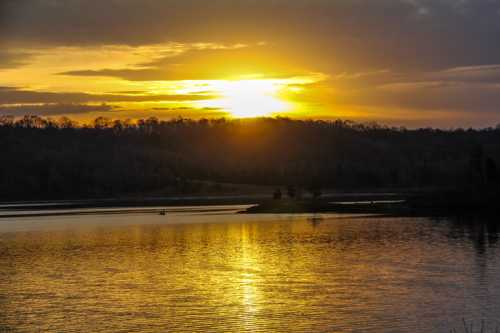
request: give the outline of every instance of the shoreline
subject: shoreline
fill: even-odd
[[[270,201],[270,194],[236,194],[234,195],[222,195],[188,196],[150,197],[99,198],[95,199],[55,200],[4,201],[0,203],[0,212],[5,211],[28,210],[39,210],[101,208],[138,207],[150,207],[163,206],[167,207],[176,206],[204,205],[208,206],[213,205],[255,205]],[[403,197],[403,193],[375,192],[339,192],[325,194],[320,200],[339,201],[345,201],[350,202],[354,201],[375,200],[392,200]]]
[[[477,216],[493,216],[499,211],[492,201],[467,201],[467,197],[453,197],[442,200],[443,192],[438,196],[432,194],[365,192],[360,193],[348,192],[339,192],[324,195],[316,199],[309,197],[298,199],[285,198],[276,200],[265,194],[236,195],[187,196],[91,199],[48,201],[26,201],[0,202],[0,219],[11,218],[83,215],[139,214],[162,214],[162,212],[183,212],[190,208],[196,208],[197,212],[210,212],[217,206],[223,211],[233,211],[240,214],[293,214],[316,213],[351,214],[367,214],[380,216],[403,217],[430,217]]]

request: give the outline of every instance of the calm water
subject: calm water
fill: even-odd
[[[169,213],[165,216],[143,212],[115,215],[36,217],[0,219],[0,331],[43,332],[449,332],[450,328],[460,328],[462,317],[479,323],[483,319],[491,326],[500,325],[500,248],[497,229],[485,226],[475,227],[452,221],[432,221],[428,219],[347,217],[331,215],[262,215],[258,216],[236,215],[225,207],[199,211],[195,208]]]

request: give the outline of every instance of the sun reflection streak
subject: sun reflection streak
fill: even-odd
[[[240,272],[240,283],[242,294],[242,302],[245,310],[245,314],[243,318],[245,327],[249,329],[256,326],[256,319],[255,315],[259,312],[259,304],[258,300],[259,296],[259,291],[257,285],[258,273],[260,270],[260,259],[256,257],[254,252],[255,248],[252,244],[250,235],[251,231],[248,226],[243,226],[241,230],[241,241]]]

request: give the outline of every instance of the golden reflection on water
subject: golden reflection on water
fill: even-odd
[[[490,244],[488,257],[479,256],[472,243],[446,223],[438,224],[426,220],[404,219],[325,218],[317,222],[306,216],[188,215],[181,217],[171,217],[168,223],[156,216],[139,215],[103,217],[80,217],[56,230],[43,229],[0,233],[0,326],[20,331],[64,331],[219,332],[308,332],[315,331],[344,332],[357,331],[370,332],[393,331],[429,332],[445,330],[453,319],[476,316],[493,320],[500,309],[500,265],[494,258],[500,254],[497,243]],[[87,219],[100,219],[98,225],[86,226]]]

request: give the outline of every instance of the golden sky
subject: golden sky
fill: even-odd
[[[3,0],[0,5],[0,115],[38,114],[57,118],[63,114],[84,122],[99,116],[136,119],[153,116],[165,119],[181,116],[190,118],[280,116],[304,119],[347,119],[364,122],[373,121],[392,125],[453,127],[494,126],[500,119],[500,47],[496,41],[500,28],[500,2],[484,0],[379,0],[277,0],[273,1],[223,0],[214,2],[191,0],[115,0],[97,1],[75,0]]]

